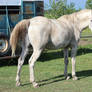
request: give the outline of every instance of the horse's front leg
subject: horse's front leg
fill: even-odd
[[[76,62],[75,58],[77,50],[77,46],[76,46],[74,47],[73,47],[71,51],[71,55],[72,67],[72,74],[73,80],[77,80],[78,78],[76,75],[76,71],[75,73],[76,67]]]
[[[64,75],[66,80],[70,79],[70,75],[69,77],[67,71],[68,62],[69,64],[68,55],[68,49],[65,48],[64,51],[64,60],[65,66]]]
[[[39,57],[41,53],[41,50],[34,50],[34,51],[30,59],[29,60],[29,64],[30,76],[30,81],[33,85],[33,87],[36,87],[34,88],[39,87],[38,83],[36,83],[34,76],[34,65],[37,60]]]

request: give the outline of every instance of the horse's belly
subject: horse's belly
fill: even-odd
[[[58,42],[54,43],[55,48],[64,48],[68,46],[69,45],[69,41],[65,41],[61,42],[60,43]]]
[[[58,41],[53,43],[51,42],[50,42],[46,45],[46,49],[55,49],[67,47],[69,45],[69,41],[65,41],[61,42]]]
[[[46,45],[46,47],[44,48],[48,49],[52,49],[52,50],[57,48],[50,42]]]
[[[51,40],[55,48],[62,48],[67,47],[70,43],[71,39],[72,35],[71,37],[67,32],[64,36],[64,34],[60,35],[62,34],[58,34],[58,36],[53,37],[52,40]]]

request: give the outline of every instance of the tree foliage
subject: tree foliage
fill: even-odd
[[[57,18],[65,14],[69,14],[75,12],[76,11],[75,6],[75,4],[74,3],[70,3],[68,6],[67,1],[68,0],[49,0],[49,3],[50,9],[45,12],[45,16],[49,18]]]
[[[86,8],[88,9],[92,9],[92,0],[87,0],[86,3]]]

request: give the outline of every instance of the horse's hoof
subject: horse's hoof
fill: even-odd
[[[78,77],[77,76],[73,76],[73,80],[78,80]]]
[[[68,76],[67,75],[66,80],[69,80],[70,78],[70,76]]]
[[[65,79],[65,80],[69,80],[70,78],[70,76],[66,76]]]
[[[39,86],[39,84],[35,82],[34,81],[33,86],[34,88],[38,88]]]
[[[16,82],[16,86],[18,87],[21,86],[20,82]]]

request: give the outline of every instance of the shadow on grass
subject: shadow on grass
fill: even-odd
[[[81,79],[87,77],[88,77],[92,76],[92,70],[83,70],[85,71],[80,71],[76,72],[76,73],[80,80]]]
[[[47,79],[39,81],[38,83],[40,83],[40,86],[44,86],[50,84],[61,81],[65,80],[64,75],[60,75]],[[83,70],[85,71],[80,71],[76,72],[77,75],[79,79],[77,80],[80,80],[84,78],[92,76],[92,70]],[[70,73],[69,72],[69,76],[72,78]],[[67,79],[66,81],[68,81]],[[63,78],[62,79],[62,77],[63,77]],[[74,80],[73,79],[73,81],[74,81]]]
[[[83,55],[84,53],[84,55],[90,53],[92,53],[92,49],[88,48],[79,48],[77,51],[77,56]]]
[[[62,78],[63,77],[65,76],[63,75],[58,75],[60,76],[51,77],[51,78],[39,81],[36,82],[39,83],[39,86],[42,86],[50,84],[64,80],[66,79]],[[26,83],[24,84],[20,85],[23,86],[24,86],[32,84],[30,83]]]
[[[59,82],[65,80],[64,75],[60,75],[47,79],[39,81],[38,80],[39,86],[43,86],[54,83]],[[62,79],[62,77],[63,77],[63,78]]]
[[[46,53],[43,53],[39,59],[39,61],[43,62],[55,59],[62,58],[64,57],[63,49],[61,52],[60,50],[58,51]],[[77,56],[84,55],[85,54],[92,53],[92,49],[86,48],[79,48],[77,51]],[[69,51],[69,58],[71,55],[71,51]]]
[[[63,58],[64,57],[63,50],[62,51],[60,50],[56,51],[58,50],[56,50],[51,52],[46,52],[42,53],[38,60],[40,62],[44,62],[49,61],[55,59]],[[0,60],[0,67],[4,66],[17,65],[18,61],[18,58],[16,58],[14,59]],[[92,53],[92,49],[86,48],[79,48],[77,52],[77,56],[84,55],[85,54]],[[28,61],[31,55],[30,53],[26,58],[24,64],[28,64]],[[72,51],[69,51],[69,57],[71,52]]]
[[[65,80],[64,75],[60,75],[56,76],[46,79],[38,81],[36,82],[39,83],[39,86],[43,86],[47,85],[58,82]],[[76,73],[79,78],[79,80],[80,80],[84,78],[92,76],[92,70],[83,70],[85,71],[80,71],[76,72]],[[22,86],[26,86],[32,84],[30,83],[24,83],[26,84],[22,84]],[[68,75],[71,76],[71,74]],[[68,81],[67,79],[66,81]]]

